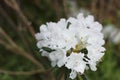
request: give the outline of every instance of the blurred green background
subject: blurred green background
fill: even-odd
[[[39,26],[42,24],[46,24],[44,23],[52,21],[56,22],[61,18],[67,18],[71,16],[76,16],[77,13],[82,12],[86,14],[91,14],[95,16],[95,20],[96,20],[103,24],[104,27],[109,24],[114,24],[115,26],[118,30],[117,32],[119,32],[120,24],[120,1],[118,0],[0,0],[0,80],[65,80],[61,78],[63,77],[59,75],[59,69],[56,76],[53,70],[52,72],[52,68],[51,68],[49,60],[46,58],[41,56],[39,50],[36,46],[36,41],[34,36],[34,32],[35,33],[39,31]],[[88,79],[91,80],[120,80],[120,40],[115,44],[108,39],[110,38],[106,38],[106,45],[105,43],[106,50],[105,55],[102,60],[98,65],[98,71],[94,72],[90,70],[86,71]],[[114,35],[113,38],[114,40]]]

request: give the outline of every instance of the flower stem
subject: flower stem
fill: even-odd
[[[77,80],[83,80],[83,77],[82,79],[81,75],[78,74],[77,76]]]
[[[87,75],[82,75],[78,74],[77,76],[77,80],[88,80],[86,76]]]

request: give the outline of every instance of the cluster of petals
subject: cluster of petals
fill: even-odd
[[[48,57],[51,62],[52,67],[56,66],[60,67],[64,66],[71,70],[70,77],[72,79],[74,79],[77,75],[78,73],[83,74],[85,70],[90,68],[92,71],[96,71],[97,70],[96,66],[104,54],[105,48],[101,46],[105,45],[103,44],[105,43],[103,38],[104,38],[103,34],[101,33],[102,27],[102,26],[99,22],[95,21],[93,16],[91,15],[86,16],[86,17],[81,13],[80,12],[76,18],[71,17],[66,20],[67,19],[60,19],[60,21],[56,22],[50,22],[40,26],[40,32],[35,35],[36,38],[38,42],[37,41],[37,46],[40,50],[43,57],[44,56]],[[47,48],[51,50],[52,51],[48,51],[43,48]],[[68,54],[69,52],[69,56]]]

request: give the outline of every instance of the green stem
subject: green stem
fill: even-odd
[[[77,76],[77,80],[83,80],[83,77],[82,79],[81,75],[78,74]]]
[[[84,75],[82,75],[78,74],[77,76],[77,80],[88,80],[86,76]]]

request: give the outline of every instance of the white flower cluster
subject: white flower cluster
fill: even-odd
[[[53,67],[57,65],[59,67],[64,66],[71,70],[70,77],[72,79],[74,79],[77,75],[78,73],[83,74],[85,70],[90,68],[92,71],[96,71],[97,70],[96,65],[104,54],[105,48],[101,46],[105,45],[104,44],[103,35],[101,32],[102,28],[102,25],[99,23],[95,21],[93,16],[89,15],[86,17],[81,13],[79,13],[77,17],[77,18],[70,17],[68,20],[64,19],[62,19],[56,23],[52,22],[50,22],[45,25],[41,25],[40,28],[40,33],[37,33],[35,36],[38,41],[37,44],[37,46],[40,50],[42,52],[42,56],[45,56],[49,58]]]

